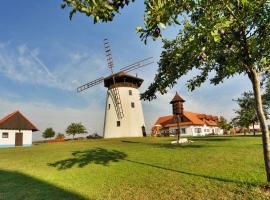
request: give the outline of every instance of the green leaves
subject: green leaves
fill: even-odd
[[[86,128],[80,123],[72,123],[67,127],[66,132],[68,135],[73,135],[73,137],[77,134],[86,133]]]
[[[63,2],[60,6],[64,9],[67,8],[71,8],[70,15],[70,19],[73,19],[72,18],[76,12],[84,13],[85,15],[94,17],[93,18],[95,23],[100,22],[98,21],[107,22],[112,21],[116,13],[119,13],[120,9],[124,8],[125,6],[129,5],[130,2],[134,2],[136,0],[113,0],[109,1],[99,0],[63,0]]]
[[[43,138],[51,138],[55,136],[55,131],[51,128],[47,128],[42,134]]]

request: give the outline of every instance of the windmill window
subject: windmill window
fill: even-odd
[[[120,121],[117,121],[117,127],[120,127],[121,124]]]
[[[8,132],[3,132],[2,134],[2,138],[8,138],[9,135]]]
[[[111,104],[108,104],[108,110],[110,110],[110,108]]]
[[[131,97],[132,93],[132,90],[129,90],[129,94]]]
[[[133,102],[131,102],[131,107],[134,108],[135,108],[135,103]]]

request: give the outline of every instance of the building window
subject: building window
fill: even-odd
[[[120,127],[120,121],[117,121],[117,127]]]
[[[132,90],[129,90],[129,94],[131,97],[132,93]]]
[[[186,129],[184,128],[181,129],[181,134],[186,134]]]
[[[133,102],[131,102],[131,107],[134,108],[135,108],[135,103]]]
[[[108,110],[110,110],[110,108],[111,104],[108,104]]]
[[[8,138],[9,135],[8,132],[3,132],[2,134],[2,138]]]
[[[200,128],[195,128],[195,133],[201,133],[202,131],[202,129]]]

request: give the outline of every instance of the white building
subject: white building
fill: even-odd
[[[18,111],[16,111],[5,117],[1,120],[0,121],[0,147],[5,147],[26,146],[31,146],[32,144],[32,132],[37,131],[39,130],[24,116]]]
[[[180,124],[181,135],[184,136],[203,136],[211,134],[213,134],[219,135],[223,134],[223,130],[219,128],[218,123],[218,119],[216,116],[201,114],[197,113],[187,112],[184,111],[184,116],[181,121]],[[165,135],[176,134],[177,128],[178,130],[177,124],[174,120],[172,115],[168,116],[164,116],[159,118],[156,122],[152,129],[152,135]]]
[[[181,135],[184,136],[203,136],[211,134],[219,135],[223,134],[223,130],[219,128],[218,123],[218,117],[216,116],[197,113],[183,111],[183,115],[181,116],[180,125]],[[159,117],[158,119],[152,128],[152,134],[153,136],[160,135],[165,135],[176,134],[178,129],[177,123],[173,116],[174,115],[171,115],[167,116]],[[183,103],[184,102],[185,102],[176,92],[176,96],[173,98],[181,99]]]
[[[132,137],[142,137],[145,130],[145,125],[140,95],[138,88],[142,85],[143,79],[129,75],[123,72],[121,72],[114,75],[114,77],[110,76],[104,79],[104,86],[108,88],[106,106],[105,112],[104,127],[104,138],[109,138]],[[118,90],[113,90],[116,88]]]

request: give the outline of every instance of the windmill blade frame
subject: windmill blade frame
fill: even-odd
[[[125,71],[130,68],[134,68],[132,67],[137,66],[141,64],[142,64],[143,66],[144,62],[148,61],[154,57],[149,57],[144,59],[143,59],[134,63],[121,68],[120,67],[120,71]]]
[[[123,71],[126,72],[130,72],[135,70],[146,66],[154,63],[155,62],[151,62],[141,65],[134,66],[131,68]]]
[[[113,74],[113,70],[112,70],[114,66],[113,61],[111,48],[109,40],[106,38],[104,40],[104,45],[105,53],[108,65],[108,67],[111,71]]]
[[[77,88],[77,92],[81,92],[87,89],[95,86],[103,82],[104,81],[104,77],[99,77],[101,78],[96,79],[81,86]]]

